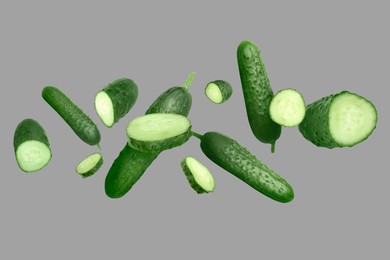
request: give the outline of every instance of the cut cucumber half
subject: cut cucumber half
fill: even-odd
[[[228,100],[231,96],[233,91],[231,86],[227,81],[221,80],[217,80],[210,82],[206,85],[205,92],[205,93],[209,100],[216,104],[220,104]]]
[[[91,176],[97,172],[103,164],[103,158],[101,153],[99,151],[88,156],[80,162],[79,163],[76,168],[76,172],[82,177],[85,178]]]
[[[112,82],[107,86],[97,93],[95,97],[95,108],[98,115],[102,121],[107,127],[111,127],[127,114],[136,102],[138,95],[138,88],[134,81],[130,79],[126,78],[122,78]]]
[[[299,126],[299,130],[305,138],[317,146],[330,148],[339,147],[351,147],[367,139],[372,133],[376,127],[377,119],[377,111],[375,107],[370,101],[359,95],[345,91],[325,97],[308,105],[305,118]]]
[[[43,128],[36,120],[30,119],[26,119],[19,123],[15,131],[14,136],[14,147],[15,155],[17,163],[21,170],[27,173],[31,172],[35,172],[43,168],[50,162],[52,155],[48,139],[46,134]]]
[[[291,127],[299,125],[302,121],[305,116],[306,108],[303,96],[295,89],[287,88],[289,89],[284,89],[276,93],[272,99],[270,103],[269,111],[271,119],[276,123],[283,126],[287,127]]]
[[[126,129],[129,145],[135,149],[140,151],[149,152],[161,151],[173,148],[184,144],[191,136],[191,121],[186,117],[178,114],[162,113],[155,114],[150,114],[141,116],[134,119],[129,123]]]
[[[215,185],[214,179],[212,175],[208,169],[202,164],[194,158],[189,156],[185,158],[181,161],[181,167],[190,185],[198,194],[207,193],[214,191]]]

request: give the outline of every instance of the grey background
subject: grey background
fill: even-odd
[[[385,259],[388,255],[389,211],[389,173],[385,161],[389,143],[388,102],[389,37],[388,28],[390,21],[384,1],[283,1],[243,1],[233,4],[224,2],[178,1],[143,2],[131,1],[24,1],[0,1],[0,50],[1,119],[0,229],[0,259],[63,259],[67,258],[190,259],[200,258],[231,259],[279,259],[287,257],[306,259],[352,258],[357,259]],[[211,130],[220,131],[236,139],[291,183],[296,193],[295,201],[283,205],[267,198],[213,164],[201,153],[198,140],[193,138],[185,146],[162,153],[131,191],[123,199],[113,200],[106,197],[103,186],[106,173],[126,141],[125,126],[132,117],[142,114],[158,95],[170,87],[182,84],[192,70],[198,74],[192,85],[193,106],[190,116],[195,131],[202,133]],[[308,103],[327,95],[345,90],[363,95],[375,104],[379,112],[377,128],[368,140],[350,149],[320,149],[303,139],[297,128],[284,129],[274,154],[270,154],[270,147],[257,141],[250,131],[246,116],[235,55],[237,44],[246,38],[253,41],[261,48],[274,91],[291,86],[301,91]],[[106,163],[95,176],[84,180],[75,174],[74,167],[82,158],[97,149],[83,143],[41,98],[41,89],[47,85],[54,85],[60,88],[99,124],[102,136],[101,145]],[[53,155],[51,163],[39,173],[27,175],[21,172],[15,162],[12,143],[14,129],[21,120],[28,117],[36,118],[44,126],[50,139]],[[97,91],[111,81],[120,77],[131,77],[139,85],[140,94],[137,103],[126,117],[111,129],[105,128],[94,111],[93,98]],[[195,156],[212,170],[216,181],[215,193],[199,196],[191,191],[178,163],[186,155]],[[205,84],[214,79],[227,79],[235,87],[231,101],[219,106],[208,101],[203,93]]]

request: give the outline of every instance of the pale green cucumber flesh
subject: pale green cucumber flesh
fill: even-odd
[[[296,126],[300,124],[304,118],[306,110],[305,102],[302,95],[297,91],[293,89],[284,89],[275,94],[276,95],[272,98],[269,109],[271,119],[278,124],[283,126],[290,127]]]
[[[20,144],[16,150],[16,159],[20,168],[26,172],[33,172],[37,171],[41,169],[48,164],[51,159],[51,151],[49,147],[44,143],[39,141],[33,140],[29,140],[31,141],[26,141]]]
[[[215,187],[215,182],[213,177],[209,170],[201,163],[193,157],[185,157],[181,162],[181,166],[184,173],[191,187],[199,194],[212,192]]]
[[[98,115],[102,121],[107,127],[111,127],[114,123],[114,111],[113,104],[111,99],[106,92],[103,91],[99,91],[95,98],[95,105],[96,111]]]
[[[129,141],[129,145],[138,150],[146,152],[166,150],[184,144],[191,136],[191,122],[184,116],[175,114],[163,113],[159,113],[157,114],[150,114],[141,116],[134,119],[127,126],[126,130]]]
[[[88,156],[80,162],[79,163],[76,168],[76,172],[82,177],[85,178],[91,176],[97,172],[99,170],[103,163],[103,158],[101,153],[97,152],[92,154]]]

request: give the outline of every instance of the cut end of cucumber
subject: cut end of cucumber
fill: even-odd
[[[19,145],[16,151],[16,157],[19,167],[25,172],[35,172],[41,169],[47,165],[51,159],[51,151],[49,147],[45,144],[41,142],[35,140],[31,140],[23,143]]]
[[[334,140],[338,143],[340,147],[349,147],[361,142],[367,138],[372,133],[376,126],[377,118],[377,112],[374,105],[366,99],[358,95],[346,91],[339,94],[332,102],[329,109],[329,127],[330,133]]]
[[[293,89],[285,89],[280,91],[275,95],[271,101],[269,109],[271,119],[276,123],[283,126],[287,127],[291,127],[299,125],[305,117],[306,108],[304,100],[301,94],[297,91]]]
[[[103,91],[99,91],[101,92],[98,92],[95,98],[95,108],[98,115],[104,124],[108,127],[112,127],[114,123],[114,110],[112,101],[108,94]]]
[[[84,178],[92,175],[97,172],[102,165],[103,163],[103,158],[101,153],[97,152],[97,153],[92,154],[87,157],[80,162],[76,168],[76,172],[81,176]]]
[[[218,104],[222,103],[223,99],[223,96],[221,91],[219,87],[219,86],[214,83],[210,83],[206,86],[205,93],[209,100],[213,102],[214,103]]]
[[[214,191],[215,185],[214,179],[212,175],[207,168],[193,157],[186,157],[181,164],[183,170],[192,188],[199,194],[204,193],[208,193]]]

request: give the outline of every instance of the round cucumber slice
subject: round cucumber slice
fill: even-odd
[[[35,172],[41,169],[48,164],[51,158],[51,151],[49,147],[45,144],[39,141],[33,140],[29,140],[31,141],[26,141],[19,145],[16,151],[16,159],[21,169],[26,172]]]
[[[206,167],[193,157],[189,157],[184,158],[181,162],[181,166],[184,173],[190,185],[198,194],[207,193],[214,191],[215,185],[214,179],[211,173]]]
[[[150,114],[141,116],[134,119],[127,126],[126,130],[129,141],[129,145],[135,149],[146,152],[161,151],[169,149],[184,144],[191,136],[191,121],[186,117],[178,114],[162,113],[158,113],[154,114]]]
[[[79,163],[76,168],[76,172],[82,177],[85,178],[91,176],[97,172],[99,170],[103,163],[103,158],[101,153],[97,152],[92,154],[88,156],[80,162]]]
[[[206,85],[205,92],[205,93],[209,100],[216,104],[220,104],[228,100],[232,94],[232,88],[230,84],[226,81],[222,80],[217,80],[210,82]]]
[[[299,125],[305,117],[306,107],[303,96],[299,92],[294,89],[288,88],[290,89],[284,89],[275,94],[270,103],[269,111],[271,119],[276,123],[283,126],[287,127],[291,127]]]

